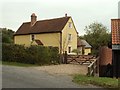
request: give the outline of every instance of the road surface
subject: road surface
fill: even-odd
[[[9,66],[3,65],[2,68],[2,88],[94,88],[96,87],[91,85],[89,86],[85,86],[76,84],[72,82],[72,77],[67,75],[53,74],[51,74],[45,71],[41,71],[36,69],[32,67],[23,67]]]

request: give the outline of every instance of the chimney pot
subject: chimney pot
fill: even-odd
[[[67,17],[67,13],[66,12],[65,17]]]
[[[31,18],[31,26],[32,26],[36,23],[37,19],[37,15],[36,17],[35,13],[32,13]]]

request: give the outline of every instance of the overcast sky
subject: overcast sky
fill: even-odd
[[[13,30],[16,31],[20,26],[23,22],[27,22],[30,21],[30,16],[33,12],[34,13],[37,15],[37,20],[49,19],[54,18],[63,17],[67,12],[68,16],[71,16],[73,20],[77,30],[79,33],[79,35],[81,35],[85,34],[84,27],[85,29],[85,26],[90,24],[91,23],[95,22],[99,22],[103,24],[108,27],[109,31],[111,28],[111,19],[113,18],[117,18],[118,16],[118,3],[120,0],[18,0],[1,0],[0,3],[0,27],[3,28],[8,28]]]

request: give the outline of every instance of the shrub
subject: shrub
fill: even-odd
[[[78,49],[73,49],[72,53],[73,52],[76,53],[78,55],[82,52]]]
[[[26,63],[33,64],[37,64],[41,65],[48,64],[52,64],[54,61],[54,63],[58,63],[59,59],[58,48],[54,47],[50,47],[38,46],[34,46],[26,47],[22,45],[9,44],[5,44],[5,42],[2,46],[2,55],[3,53],[2,58],[3,61],[14,62]]]

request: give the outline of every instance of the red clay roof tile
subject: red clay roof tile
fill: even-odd
[[[112,36],[112,44],[120,44],[120,19],[113,19],[111,20],[111,24]]]

